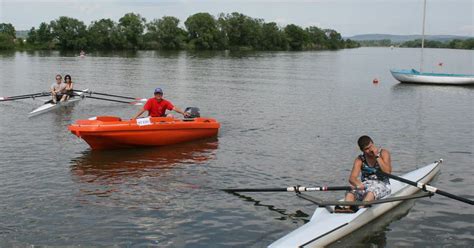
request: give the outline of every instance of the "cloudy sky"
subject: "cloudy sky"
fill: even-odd
[[[215,16],[221,13],[239,12],[252,17],[261,18],[268,22],[276,22],[282,26],[292,23],[304,27],[315,25],[322,28],[331,28],[336,30],[344,36],[372,33],[397,34],[421,34],[423,0],[285,0],[174,0],[63,0],[0,0],[0,23],[4,22],[13,24],[17,30],[26,30],[32,27],[38,27],[41,22],[48,22],[62,16],[66,16],[76,18],[88,25],[91,21],[106,18],[116,21],[126,13],[133,12],[142,15],[148,21],[165,16],[175,16],[181,20],[181,25],[190,15],[200,12],[207,12]],[[474,0],[427,0],[426,34],[442,34],[474,36]]]

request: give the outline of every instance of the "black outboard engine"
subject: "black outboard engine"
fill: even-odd
[[[200,117],[200,109],[197,107],[187,107],[184,112],[188,113],[190,115],[188,116],[186,117],[188,118],[195,118]]]

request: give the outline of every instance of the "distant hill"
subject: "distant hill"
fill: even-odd
[[[357,35],[350,37],[343,37],[346,39],[350,39],[356,41],[379,40],[390,40],[395,43],[409,41],[419,39],[423,38],[422,37],[421,35],[402,35],[380,34],[363,34],[361,35]],[[425,35],[425,39],[427,40],[442,41],[447,41],[456,39],[465,40],[473,37],[466,36],[446,35]]]

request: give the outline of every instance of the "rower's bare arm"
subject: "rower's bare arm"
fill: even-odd
[[[362,163],[361,159],[357,157],[354,162],[353,166],[349,179],[349,183],[355,187],[356,187],[360,188],[363,184],[362,183],[359,179],[359,176],[361,172]]]
[[[379,158],[377,159],[382,171],[386,173],[391,173],[392,171],[391,160],[391,156],[389,151],[385,149],[382,149],[381,153]]]
[[[173,110],[174,111],[179,113],[183,115],[184,116],[188,115],[187,114],[179,108],[178,107],[174,107]]]

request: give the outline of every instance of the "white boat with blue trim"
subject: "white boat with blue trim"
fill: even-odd
[[[433,73],[421,72],[414,69],[408,70],[400,70],[394,69],[390,70],[393,77],[402,83],[425,84],[455,85],[474,85],[474,75],[466,74],[455,74],[437,73]]]
[[[402,83],[423,84],[453,85],[474,85],[474,75],[470,74],[458,74],[436,73],[429,73],[423,71],[424,50],[425,38],[425,34],[426,0],[424,0],[423,14],[422,33],[421,51],[420,62],[420,67],[419,71],[415,70],[416,69],[406,70],[391,69],[391,73],[393,77]]]
[[[425,196],[419,193],[421,187],[432,187],[427,185],[423,186],[433,179],[440,169],[441,160],[440,160],[410,172],[400,177],[417,183],[420,187],[416,187],[401,182],[397,180],[390,179],[392,193],[388,196],[377,201],[374,201],[372,206],[360,209],[354,213],[334,213],[334,207],[328,207],[334,204],[333,202],[321,202],[313,214],[309,222],[269,245],[270,248],[303,247],[324,247],[340,239],[367,224],[392,209],[411,196],[412,199],[431,195],[425,192]]]

